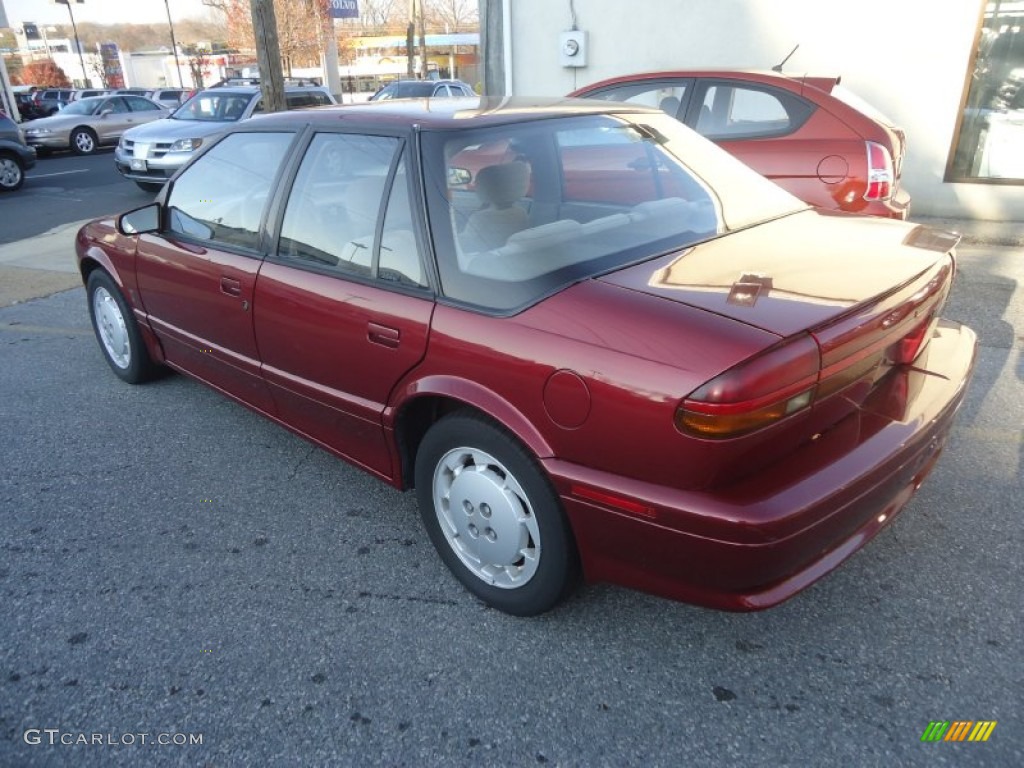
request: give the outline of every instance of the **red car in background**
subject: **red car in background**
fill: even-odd
[[[574,91],[569,95],[657,107],[713,141],[764,176],[811,205],[904,220],[909,215],[910,195],[900,188],[900,173],[906,146],[905,133],[860,98],[839,85],[839,77],[794,77],[772,71],[705,71],[690,70],[636,74],[604,80]]]

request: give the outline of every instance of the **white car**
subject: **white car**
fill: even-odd
[[[207,89],[196,94],[168,117],[126,132],[122,137],[115,151],[115,166],[124,177],[133,181],[144,191],[157,192],[178,171],[207,140],[222,133],[235,123],[262,112],[260,86],[223,86]],[[289,109],[329,105],[337,102],[325,88],[286,86],[285,95]]]

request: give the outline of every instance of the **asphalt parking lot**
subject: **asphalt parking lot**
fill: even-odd
[[[1024,764],[1021,500],[1024,486],[1024,248],[973,243],[962,247],[959,279],[945,315],[973,326],[982,340],[975,376],[953,436],[937,468],[903,514],[868,547],[817,585],[778,608],[754,615],[712,612],[605,585],[588,585],[560,609],[537,619],[516,619],[482,607],[445,571],[421,528],[413,497],[394,491],[197,383],[176,375],[142,387],[125,386],[109,372],[92,336],[80,286],[0,307],[0,437],[4,470],[0,493],[0,766],[527,765],[602,766],[1008,766]],[[37,271],[45,254],[73,286],[70,230],[45,236],[53,224],[145,203],[148,197],[126,181],[99,175],[111,157],[43,159],[24,187],[32,199],[0,198],[0,266]],[[922,732],[932,720],[997,722],[987,743],[923,743]],[[87,172],[56,176],[66,165],[96,170],[96,191],[88,193]]]

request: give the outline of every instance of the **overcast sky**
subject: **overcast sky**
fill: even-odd
[[[164,0],[85,0],[84,4],[75,2],[72,9],[76,23],[83,21],[109,24],[118,23],[167,23],[167,7]],[[26,22],[53,24],[66,24],[70,22],[67,6],[55,4],[52,0],[0,0],[5,7],[10,25],[15,28]],[[205,18],[211,11],[201,5],[201,0],[167,0],[174,21],[191,17]]]

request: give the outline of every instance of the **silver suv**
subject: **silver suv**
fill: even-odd
[[[191,157],[194,151],[200,148],[207,139],[219,134],[234,123],[262,112],[261,93],[258,85],[213,87],[197,93],[170,116],[126,131],[117,146],[114,157],[116,168],[124,177],[133,181],[144,190],[156,193]],[[329,105],[337,102],[324,87],[285,86],[285,96],[289,109]]]

